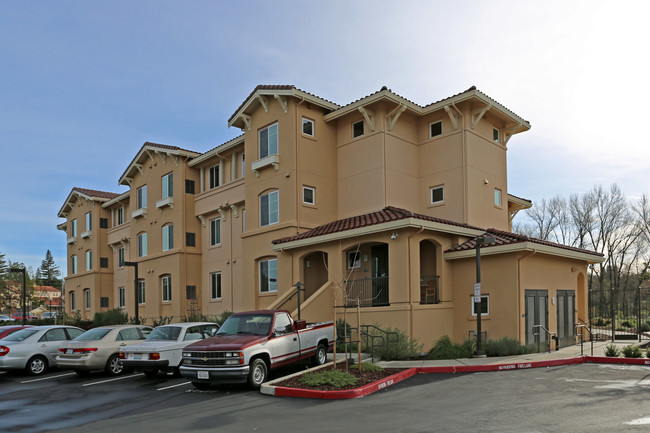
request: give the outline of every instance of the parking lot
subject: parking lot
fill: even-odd
[[[3,432],[31,432],[53,430],[72,432],[150,431],[163,432],[196,431],[258,431],[275,432],[306,428],[313,432],[350,431],[395,432],[463,432],[470,431],[493,432],[614,432],[647,431],[650,425],[650,367],[635,366],[583,364],[570,366],[484,373],[418,375],[372,395],[360,399],[331,401],[267,397],[241,386],[220,387],[207,391],[196,390],[185,379],[162,375],[153,380],[137,373],[111,378],[96,373],[83,378],[69,371],[55,371],[38,378],[11,373],[0,373],[0,417]]]

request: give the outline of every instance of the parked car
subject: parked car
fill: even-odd
[[[334,326],[333,321],[309,324],[302,320],[294,321],[287,310],[266,310],[231,314],[222,325],[216,336],[187,346],[182,353],[183,358],[180,370],[182,375],[190,380],[195,387],[202,388],[221,383],[240,383],[247,382],[253,388],[259,388],[267,378],[269,370],[303,360],[311,359],[314,365],[321,365],[326,362],[328,349],[334,342]]]
[[[0,322],[13,322],[14,320],[14,319],[7,315],[1,314],[0,315]]]
[[[59,346],[56,358],[56,365],[61,368],[70,368],[80,375],[85,375],[91,371],[104,369],[108,375],[119,375],[124,370],[119,358],[120,350],[125,346],[143,341],[153,331],[151,327],[136,325],[116,325],[94,328],[77,337],[73,341],[65,342]]]
[[[32,327],[32,325],[7,325],[3,326],[0,326],[0,339],[2,339],[11,334],[19,330],[24,329],[30,327]]]
[[[25,369],[29,375],[40,375],[46,372],[48,368],[55,366],[55,358],[59,346],[62,342],[73,339],[83,334],[83,330],[77,327],[57,325],[49,326],[33,326],[15,332],[0,340],[0,370],[19,369]]]
[[[12,313],[12,318],[16,321],[22,321],[23,319],[23,313],[21,312],[17,312],[13,314]],[[25,318],[27,319],[25,320],[31,320],[38,319],[38,317],[28,312]]]
[[[43,312],[41,316],[41,319],[46,319],[59,317],[61,315],[57,312],[56,311],[52,312]]]
[[[189,322],[185,323],[172,324],[156,327],[149,335],[144,342],[127,346],[121,349],[120,354],[121,363],[127,369],[144,372],[148,376],[156,376],[159,371],[170,372],[180,375],[178,368],[182,360],[182,349],[186,346],[197,341],[214,336],[220,327],[216,323],[204,322]]]

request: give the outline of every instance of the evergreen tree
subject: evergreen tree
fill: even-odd
[[[42,262],[36,273],[36,279],[39,285],[52,286],[60,290],[61,288],[61,281],[58,277],[61,275],[59,267],[55,263],[51,251],[48,249],[46,253],[46,257]]]

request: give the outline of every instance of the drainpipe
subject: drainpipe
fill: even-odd
[[[296,106],[295,115],[295,124],[296,138],[294,144],[295,173],[296,183],[296,190],[297,194],[296,199],[296,222],[297,224],[296,233],[300,233],[300,204],[302,201],[302,194],[300,182],[299,180],[300,178],[298,170],[298,142],[301,136],[302,129],[302,125],[298,118],[298,108],[305,101],[304,96]]]
[[[463,218],[465,223],[468,223],[468,216],[467,201],[468,195],[467,162],[466,137],[464,116],[460,110],[456,106],[454,102],[450,105],[454,108],[461,118],[462,149],[463,173]]]
[[[527,254],[517,259],[517,290],[518,308],[521,308],[521,275],[520,277],[521,269],[521,261],[526,258],[530,257],[536,254],[538,252],[534,249]],[[520,342],[521,340],[521,331],[522,327],[518,325],[518,336]],[[525,311],[525,305],[523,310]]]
[[[408,335],[412,337],[413,325],[413,310],[412,293],[410,272],[411,270],[411,239],[413,236],[421,234],[425,228],[422,225],[418,231],[408,236],[407,241],[407,261],[408,265],[407,276],[408,300],[409,304],[409,326]]]

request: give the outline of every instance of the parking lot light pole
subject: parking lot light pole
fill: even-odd
[[[134,267],[135,274],[134,278],[135,306],[134,310],[135,314],[135,323],[140,325],[139,316],[139,297],[138,282],[139,278],[138,273],[138,262],[129,261],[125,261],[121,264],[128,266]]]
[[[10,272],[21,272],[22,274],[22,321],[23,326],[26,325],[26,269],[24,268],[10,268]]]
[[[482,345],[481,312],[482,314],[482,298],[480,289],[481,281],[481,274],[480,251],[481,245],[487,245],[495,242],[495,238],[490,236],[481,236],[475,239],[476,247],[476,280],[474,302],[474,306],[477,318],[477,345],[476,356],[485,356]]]

